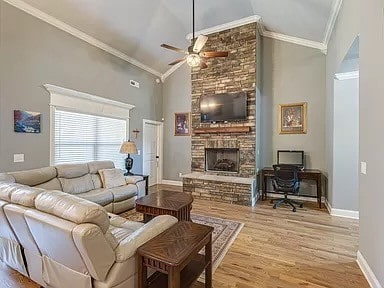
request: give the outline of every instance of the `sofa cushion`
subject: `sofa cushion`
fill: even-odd
[[[94,188],[95,189],[97,189],[102,188],[102,184],[100,175],[98,174],[90,174],[93,182]]]
[[[94,162],[89,162],[88,165],[89,169],[89,173],[94,174],[98,174],[98,171],[104,169],[110,169],[115,168],[114,163],[111,161],[92,161]]]
[[[44,189],[39,188],[20,185],[20,187],[19,187],[12,192],[11,197],[11,202],[17,204],[27,207],[35,207],[34,203],[37,196],[43,192],[44,192]]]
[[[99,172],[103,186],[103,188],[111,188],[126,185],[126,182],[124,177],[124,173],[121,169],[117,169],[113,168],[114,169],[105,169],[99,170]]]
[[[77,196],[83,199],[85,199],[96,203],[102,206],[105,206],[111,203],[112,203],[114,198],[112,193],[106,189],[102,189],[104,188],[100,189],[95,189],[88,192],[82,193],[78,195]]]
[[[62,191],[72,194],[77,194],[87,192],[94,189],[94,187],[92,179],[90,174],[86,174],[86,175],[80,177],[68,179],[66,178],[59,178],[62,187]]]
[[[35,186],[33,187],[40,188],[48,190],[58,190],[62,191],[62,187],[60,182],[58,178],[54,178],[49,181]]]
[[[89,169],[87,164],[62,164],[56,166],[58,179],[59,178],[75,178],[83,176],[89,173]]]
[[[108,191],[109,191],[113,194],[114,200],[114,202],[118,202],[126,200],[131,198],[137,195],[137,186],[135,185],[130,184],[128,185],[121,186],[119,187],[109,188]]]
[[[41,193],[36,197],[35,204],[36,209],[40,210],[40,211],[54,215],[63,219],[68,220],[77,224],[87,223],[91,223],[99,226],[105,234],[109,227],[109,218],[107,212],[102,206],[87,200],[59,191],[47,191]]]
[[[24,185],[33,186],[40,185],[38,184],[44,183],[56,177],[57,173],[55,167],[43,167],[45,168],[41,168],[23,171],[11,172],[9,174],[14,177],[16,183],[19,183]]]
[[[141,176],[136,176],[133,175],[129,176],[125,176],[126,183],[129,184],[135,184],[139,182],[144,180],[145,179]]]
[[[3,201],[11,202],[11,197],[12,193],[21,187],[28,187],[21,184],[16,183],[12,183],[0,182],[0,200],[5,200]]]

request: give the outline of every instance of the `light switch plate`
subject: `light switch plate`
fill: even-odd
[[[14,154],[14,163],[17,163],[24,162],[24,154]]]
[[[361,162],[361,173],[365,175],[367,174],[367,163],[365,162]]]
[[[138,155],[141,155],[141,150],[138,150]]]

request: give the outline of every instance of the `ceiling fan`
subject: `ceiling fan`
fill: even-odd
[[[199,35],[197,39],[195,39],[195,0],[192,0],[193,24],[193,32],[192,45],[186,50],[181,49],[167,44],[161,44],[161,47],[175,51],[186,55],[182,58],[178,59],[168,65],[174,65],[178,63],[186,61],[190,67],[197,67],[199,66],[204,69],[208,67],[205,60],[209,58],[223,57],[227,57],[229,53],[222,51],[209,51],[201,52],[208,39],[208,37],[204,35]]]

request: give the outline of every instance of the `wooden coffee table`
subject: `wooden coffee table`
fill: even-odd
[[[138,288],[159,288],[167,287],[171,288],[190,287],[198,278],[205,269],[205,288],[212,288],[212,235],[213,227],[208,226],[185,221],[181,221],[138,248]],[[156,272],[147,279],[147,268],[155,269]],[[199,254],[199,251],[205,246],[205,255]]]
[[[190,221],[190,211],[192,207],[193,197],[189,193],[168,191],[162,191],[142,197],[136,200],[136,211],[144,214],[144,222],[148,222],[150,220],[154,217],[161,215],[170,215],[176,217],[180,221]]]

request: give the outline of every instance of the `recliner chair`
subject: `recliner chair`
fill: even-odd
[[[273,187],[276,192],[284,192],[284,198],[276,199],[271,200],[271,204],[272,202],[277,201],[273,206],[274,210],[275,209],[283,204],[289,204],[293,208],[292,211],[296,213],[296,206],[293,204],[299,205],[301,209],[303,207],[303,203],[288,198],[289,194],[297,195],[299,191],[300,186],[300,182],[298,178],[298,172],[299,168],[295,165],[283,164],[273,165],[274,172],[275,176],[272,180]]]

